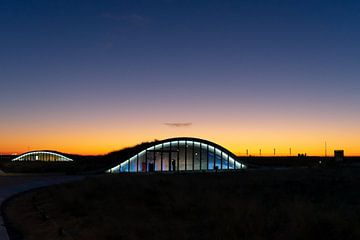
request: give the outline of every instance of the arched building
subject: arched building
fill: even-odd
[[[12,160],[13,161],[51,161],[56,162],[67,161],[73,161],[73,160],[63,155],[56,152],[50,151],[30,151],[32,152],[28,152],[21,155]]]
[[[107,173],[134,172],[172,171],[189,171],[212,170],[233,170],[246,168],[246,165],[238,161],[237,157],[232,153],[221,146],[206,140],[195,138],[173,138],[155,142],[153,146],[148,147],[120,164],[108,170]]]

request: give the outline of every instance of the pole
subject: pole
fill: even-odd
[[[325,140],[325,157],[327,157],[327,142]]]

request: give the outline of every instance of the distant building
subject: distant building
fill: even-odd
[[[56,162],[73,161],[73,160],[63,155],[56,152],[50,151],[33,151],[20,155],[20,156],[13,159],[12,161],[47,161]]]
[[[335,162],[342,162],[344,159],[344,150],[334,150],[334,154]]]
[[[245,169],[247,166],[238,159],[235,155],[223,147],[212,142],[196,138],[183,137],[179,138],[168,139],[154,143],[154,145],[145,149],[132,157],[122,162],[118,165],[106,171],[109,173],[134,172],[148,172],[191,171],[207,171],[228,170]]]

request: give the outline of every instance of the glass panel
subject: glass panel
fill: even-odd
[[[234,159],[231,157],[229,157],[229,169],[234,169]]]
[[[139,156],[138,165],[139,172],[146,172],[146,164],[145,155],[145,151],[141,151],[143,152],[140,152]]]
[[[178,146],[178,141],[172,141],[171,144],[172,150],[176,150]]]
[[[179,144],[179,170],[185,170],[185,150],[186,146],[185,145],[185,141],[180,141]]]
[[[216,164],[215,162],[217,169],[222,169],[221,166],[222,162],[221,153],[221,151],[217,149],[215,150],[216,152],[216,158],[215,156],[216,160]]]
[[[236,161],[235,162],[236,169],[242,169],[246,167],[242,164]]]
[[[164,150],[169,151],[170,149],[170,142],[167,142],[163,144]]]
[[[119,166],[117,166],[113,168],[109,171],[112,173],[119,173],[120,171],[118,170],[120,170]]]
[[[200,144],[199,142],[195,142],[194,145],[195,149],[194,150],[194,170],[200,170]]]
[[[222,152],[223,164],[222,169],[228,169],[228,155],[226,153]]]
[[[157,171],[161,171],[161,152],[160,150],[156,150],[155,155],[155,169],[153,170]]]
[[[187,141],[187,170],[193,170],[193,142],[191,141]]]
[[[131,158],[130,161],[130,172],[136,172],[136,156],[135,156]]]
[[[120,165],[120,171],[123,172],[128,172],[128,161],[125,162]]]
[[[163,171],[169,171],[170,163],[169,152],[163,152]]]
[[[177,141],[173,141],[172,143],[171,141],[171,171],[175,171],[178,170],[179,163],[178,162],[178,143]]]
[[[207,144],[201,144],[201,169],[203,170],[207,170]]]
[[[150,148],[147,152],[147,171],[152,172],[155,170],[155,150],[154,152],[155,148],[154,147]]]
[[[209,160],[208,163],[209,161],[208,168],[209,170],[213,170],[214,168],[214,147],[210,146],[209,145],[209,149],[208,156]]]

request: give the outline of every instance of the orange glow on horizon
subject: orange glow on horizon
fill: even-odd
[[[32,150],[54,150],[65,153],[88,155],[101,155],[145,142],[176,137],[195,137],[205,139],[216,143],[226,148],[237,155],[246,156],[246,149],[250,155],[257,156],[261,148],[261,156],[273,156],[273,150],[276,149],[276,155],[283,156],[288,156],[290,147],[293,156],[303,152],[308,155],[325,156],[325,140],[327,144],[327,155],[332,157],[334,149],[343,149],[346,156],[360,156],[360,143],[358,139],[360,132],[357,122],[348,120],[345,124],[336,118],[328,121],[314,120],[310,118],[300,119],[296,116],[287,115],[287,119],[279,118],[270,119],[259,116],[218,116],[207,119],[207,115],[203,113],[192,117],[192,125],[181,127],[170,126],[163,124],[172,121],[164,121],[159,114],[153,114],[151,118],[147,118],[146,112],[139,115],[132,115],[123,117],[95,118],[89,120],[82,117],[66,120],[61,119],[49,120],[48,119],[31,122],[27,124],[14,122],[13,128],[1,128],[2,138],[7,141],[0,141],[0,154],[15,153],[20,154]],[[178,116],[173,116],[174,120],[183,115],[193,114],[180,112]]]
[[[61,137],[42,136],[46,139],[37,139],[37,141],[32,141],[32,144],[27,146],[27,141],[26,137],[21,145],[20,141],[12,142],[8,141],[7,144],[2,144],[0,154],[11,154],[15,153],[20,154],[34,150],[53,150],[65,153],[85,155],[102,155],[114,151],[120,150],[127,147],[131,147],[144,142],[151,142],[156,139],[161,140],[174,137],[196,137],[211,141],[224,147],[239,156],[246,156],[246,154],[254,156],[259,156],[261,151],[261,156],[274,156],[274,147],[276,156],[289,156],[291,147],[291,155],[294,156],[299,153],[303,153],[314,156],[325,156],[325,141],[319,138],[312,142],[307,141],[305,137],[296,139],[293,142],[287,141],[285,137],[275,139],[263,133],[261,137],[257,135],[237,137],[231,135],[225,136],[208,135],[204,134],[200,135],[191,134],[173,135],[168,135],[164,134],[156,137],[127,136],[123,138],[114,137],[106,135],[101,136],[97,135],[92,137],[88,135],[84,137],[80,136],[69,138],[65,136]],[[332,157],[334,150],[341,149],[345,150],[345,156],[360,156],[360,147],[356,145],[350,140],[344,143],[327,140],[327,155]]]

